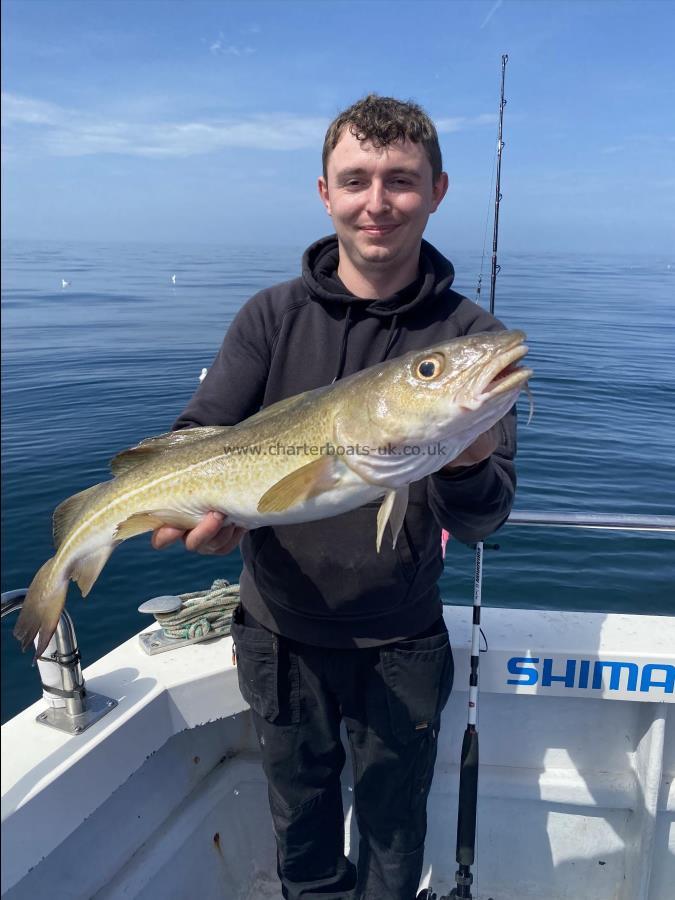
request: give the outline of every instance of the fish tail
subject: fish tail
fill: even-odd
[[[39,633],[39,639],[35,657],[41,656],[49,643],[58,623],[65,601],[69,580],[66,573],[55,567],[56,557],[52,557],[44,563],[33,578],[16,625],[13,634],[21,643],[21,647],[24,651]]]

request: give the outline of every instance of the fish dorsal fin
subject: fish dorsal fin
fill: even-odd
[[[240,424],[258,424],[276,416],[288,416],[295,408],[300,406],[308,400],[312,400],[325,393],[330,389],[331,385],[326,385],[321,387],[300,393],[276,402],[260,410],[256,413],[245,420]]]
[[[409,486],[405,485],[397,490],[388,491],[378,513],[377,521],[378,525],[376,544],[376,549],[379,554],[386,524],[390,522],[393,538],[393,547],[395,548],[398,536],[403,523],[408,504],[409,494]]]
[[[187,428],[146,439],[134,447],[121,452],[112,459],[110,464],[113,475],[118,476],[148,461],[159,454],[222,434],[233,426],[203,426],[205,427]]]
[[[162,452],[162,450],[149,448],[145,448],[138,446],[121,452],[114,457],[110,463],[110,467],[114,476],[117,477],[122,475],[139,465],[148,461]]]
[[[136,447],[150,447],[158,449],[170,449],[213,437],[223,433],[234,426],[213,425],[181,429],[144,439]]]
[[[297,469],[277,482],[263,494],[257,506],[258,512],[262,513],[281,512],[294,506],[310,498],[330,490],[337,485],[340,477],[335,464],[335,457],[323,456],[318,459]]]
[[[98,493],[106,488],[106,483],[102,483],[93,486],[70,497],[57,506],[53,514],[53,540],[56,551],[58,550],[64,539],[71,530],[84,508],[94,497]]]

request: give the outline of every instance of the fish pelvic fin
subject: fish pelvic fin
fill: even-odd
[[[108,544],[87,555],[76,560],[71,572],[70,578],[77,583],[83,597],[87,596],[116,546],[117,542],[112,544]]]
[[[55,549],[59,549],[65,538],[72,529],[84,509],[96,496],[107,488],[107,483],[101,483],[93,486],[70,497],[57,506],[53,515],[53,538]]]
[[[392,547],[395,548],[404,519],[408,504],[410,486],[406,485],[396,490],[388,490],[378,512],[377,521],[376,549],[379,554],[382,542],[387,522],[390,523],[393,539]]]
[[[299,504],[308,499],[319,495],[330,490],[337,485],[339,478],[336,468],[334,456],[321,456],[320,458],[297,469],[277,482],[262,495],[257,507],[258,512],[262,513],[281,512]]]
[[[13,633],[20,642],[23,652],[40,633],[36,652],[36,658],[43,654],[57,626],[65,602],[69,579],[64,572],[55,566],[56,558],[52,557],[44,563],[33,578]]]
[[[171,450],[186,446],[220,435],[228,430],[233,426],[205,426],[199,427],[182,429],[146,439],[134,447],[123,451],[118,454],[111,460],[110,465],[112,471],[115,476],[121,475],[140,465],[150,461],[157,456]]]

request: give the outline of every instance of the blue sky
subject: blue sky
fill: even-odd
[[[428,236],[443,249],[481,250],[495,146],[501,53],[508,51],[501,247],[510,250],[672,253],[675,248],[675,74],[672,49],[675,26],[675,4],[665,0],[618,2],[611,0],[448,0],[257,2],[189,0],[3,0],[3,102],[2,236],[30,239],[111,240],[301,245],[332,230],[315,192],[326,125],[338,111],[369,91],[417,100],[437,122],[452,190],[429,226]]]

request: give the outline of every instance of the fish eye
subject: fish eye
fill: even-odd
[[[443,368],[442,359],[438,356],[437,355],[426,357],[417,364],[416,371],[417,376],[424,380],[431,380],[440,374]]]

